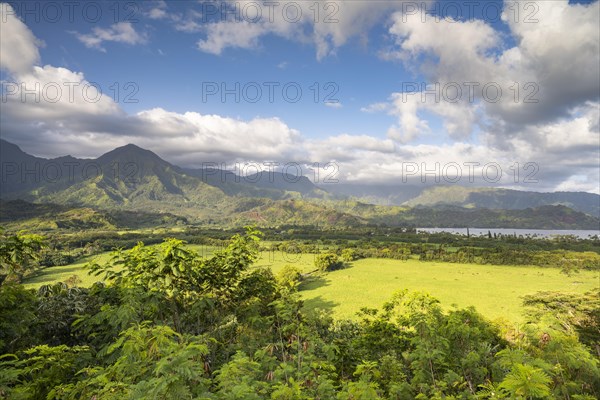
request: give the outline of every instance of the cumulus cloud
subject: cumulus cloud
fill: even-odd
[[[510,15],[507,7],[503,17],[508,25],[512,38],[516,43],[515,47],[505,48],[507,42],[501,33],[493,29],[491,25],[481,20],[457,21],[446,19],[423,18],[421,13],[408,15],[396,13],[389,31],[397,44],[386,57],[399,59],[424,77],[429,91],[436,84],[435,95],[424,96],[414,95],[408,100],[399,93],[392,94],[390,103],[398,118],[398,125],[390,131],[392,137],[414,139],[423,127],[422,112],[432,112],[443,118],[446,131],[451,138],[468,138],[476,127],[501,136],[530,136],[523,127],[554,122],[569,117],[571,110],[589,101],[598,101],[600,90],[600,64],[598,58],[600,51],[599,5],[597,1],[588,5],[572,4],[565,0],[538,2],[537,24]],[[460,91],[458,98],[452,92],[457,85]],[[513,1],[506,4],[515,7]]]
[[[374,113],[388,111],[390,110],[390,104],[384,102],[380,102],[378,103],[374,103],[361,108],[360,110],[361,112],[370,113]]]
[[[0,123],[3,138],[19,143],[28,143],[28,148],[37,154],[51,156],[69,153],[87,156],[95,156],[116,146],[134,142],[141,146],[157,149],[174,160],[190,166],[208,160],[231,160],[255,158],[264,159],[305,157],[299,145],[302,139],[299,133],[277,118],[257,118],[247,121],[216,115],[205,115],[195,112],[177,113],[158,108],[142,111],[132,115],[125,113],[113,99],[102,92],[102,88],[88,82],[83,73],[48,65],[38,67],[37,40],[26,26],[13,15],[8,14],[6,18],[9,26],[16,26],[11,40],[37,56],[30,57],[27,63],[2,65],[2,68],[13,72],[13,82],[5,82]]]
[[[328,101],[324,103],[327,107],[336,109],[343,108],[343,104],[341,102],[337,101]]]
[[[203,28],[201,23],[204,18],[202,12],[197,11],[187,5],[185,12],[171,12],[167,4],[164,0],[145,2],[143,5],[145,9],[144,14],[149,18],[153,20],[161,20],[169,22],[178,31],[188,33],[200,32]]]
[[[18,18],[14,9],[7,3],[0,3],[0,68],[5,69],[14,74],[24,73],[30,70],[31,66],[38,62],[40,58],[38,47],[42,42],[36,39],[32,33],[24,23]]]
[[[319,60],[335,53],[338,48],[344,45],[352,38],[359,37],[365,44],[368,40],[368,32],[392,12],[404,8],[404,1],[362,1],[318,0],[311,2],[282,1],[269,3],[257,9],[257,2],[250,0],[228,0],[223,3],[229,4],[230,13],[220,14],[216,21],[208,23],[204,29],[205,37],[198,42],[198,48],[202,51],[218,55],[228,48],[236,48],[251,49],[259,46],[261,38],[267,35],[274,35],[303,43],[311,43],[315,46],[316,56]],[[422,3],[430,3],[429,0]]]
[[[207,39],[197,41],[197,48],[210,54],[220,55],[225,48],[232,47],[245,49],[249,49],[257,47],[259,37],[264,34],[264,30],[260,25],[251,23],[244,21],[238,22],[219,22],[208,25],[207,30]]]
[[[130,22],[118,22],[107,28],[102,28],[96,27],[92,29],[92,33],[84,34],[76,32],[73,33],[77,38],[80,41],[88,48],[94,48],[104,52],[106,52],[106,48],[102,47],[102,43],[107,42],[112,42],[123,43],[131,45],[142,44],[147,42],[146,35],[138,33]]]
[[[598,68],[586,60],[572,61],[559,57],[560,65],[553,65],[552,51],[532,32],[519,26],[510,29],[519,38],[514,48],[502,49],[503,37],[482,22],[458,22],[447,30],[436,28],[439,36],[422,31],[421,22],[407,22],[405,26],[390,25],[397,48],[393,56],[420,67],[428,79],[443,82],[468,79],[508,81],[523,78],[540,80],[541,106],[561,104],[564,109],[552,117],[546,109],[530,116],[511,103],[459,102],[441,102],[423,106],[418,95],[410,96],[404,101],[401,94],[392,94],[388,102],[377,103],[363,108],[363,112],[388,112],[398,117],[398,122],[389,130],[387,139],[368,134],[359,135],[339,134],[320,139],[306,136],[276,117],[245,120],[196,112],[174,112],[159,107],[130,114],[125,112],[109,97],[96,92],[83,73],[47,65],[39,66],[38,41],[27,27],[4,7],[7,26],[12,26],[8,40],[2,25],[2,69],[9,71],[13,80],[0,114],[0,128],[3,138],[23,146],[26,151],[43,156],[73,155],[95,157],[117,146],[132,143],[153,150],[172,163],[187,167],[197,167],[208,161],[231,163],[238,161],[320,163],[335,162],[339,181],[402,184],[410,171],[408,182],[421,182],[424,171],[436,171],[425,178],[430,183],[448,183],[453,173],[446,167],[458,165],[464,177],[459,183],[513,187],[530,190],[582,190],[598,192],[599,127],[600,105],[597,98],[578,81],[590,78],[591,85],[597,85],[589,73],[573,63],[586,63],[586,68]],[[587,40],[586,31],[594,32],[589,14],[597,13],[597,5],[575,6],[564,4],[566,15],[552,15],[553,20],[579,24],[571,30],[578,39],[565,42],[565,51],[577,60],[575,49],[583,42],[581,51],[597,51],[597,42]],[[422,132],[433,130],[421,112],[435,113],[441,117],[452,142],[440,145],[413,143]],[[204,41],[207,49],[216,52],[240,43],[248,48],[259,45],[260,32],[239,40],[237,34],[223,32]],[[354,27],[332,27],[324,37],[323,54],[329,54],[353,34]],[[554,94],[561,77],[571,77],[574,85],[564,99]],[[482,178],[488,164],[500,165],[502,176],[493,183]],[[464,134],[475,126],[480,130],[478,141],[471,143]],[[29,89],[40,87],[39,102],[32,94],[22,95],[23,88]],[[355,17],[355,25],[369,25],[372,17]],[[98,45],[119,33],[95,33],[101,40]],[[522,178],[532,171],[537,182],[524,182]],[[281,26],[280,35],[293,35],[288,26]],[[16,61],[11,51],[22,51],[23,56]],[[548,65],[537,66],[536,56],[542,58]],[[515,182],[514,163],[522,174]],[[538,170],[524,170],[527,161]],[[521,117],[526,121],[514,129]],[[153,16],[166,19],[156,11]],[[469,60],[460,59],[459,51]],[[471,183],[468,173],[475,178]]]
[[[151,19],[157,20],[169,17],[168,16],[167,7],[168,9],[167,3],[163,0],[157,1],[150,1],[146,3],[149,7],[146,13],[146,15]]]

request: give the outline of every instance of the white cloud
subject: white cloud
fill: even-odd
[[[0,68],[5,69],[14,74],[28,72],[34,63],[38,62],[40,57],[38,47],[41,43],[18,17],[15,10],[7,3],[0,3]]]
[[[16,82],[27,87],[62,87],[63,95],[54,101],[48,101],[53,92],[48,90],[40,102],[33,101],[31,94],[23,102],[18,91],[12,94],[2,106],[0,125],[3,138],[21,144],[31,153],[48,156],[71,154],[78,156],[96,156],[117,146],[132,142],[156,152],[169,161],[182,166],[199,166],[206,161],[233,163],[237,161],[325,163],[334,160],[339,168],[339,180],[345,181],[401,183],[409,162],[430,170],[454,163],[462,166],[462,174],[468,173],[466,163],[479,163],[473,170],[476,185],[491,184],[481,178],[485,163],[498,163],[504,172],[501,180],[493,184],[532,190],[574,189],[598,192],[599,126],[599,103],[576,90],[570,96],[568,111],[553,119],[537,118],[530,120],[512,135],[499,135],[498,124],[509,127],[512,120],[488,104],[449,103],[421,106],[416,95],[405,103],[397,93],[386,103],[376,103],[361,110],[366,112],[385,111],[398,116],[398,122],[384,139],[369,135],[341,134],[322,139],[307,137],[278,118],[256,118],[248,120],[191,112],[177,113],[159,107],[128,115],[109,97],[104,95],[92,102],[88,97],[95,97],[91,87],[85,95],[82,90],[88,83],[83,73],[47,65],[39,67],[38,42],[29,29],[16,18],[8,16],[14,27],[10,42],[26,50],[24,59],[3,61],[2,67],[13,74]],[[488,50],[497,44],[498,36],[483,24],[458,24],[457,32],[446,34],[456,41],[465,41],[463,54],[482,69],[463,70],[471,67],[443,46],[444,38],[419,36],[422,30],[417,26],[396,27],[401,51],[397,55],[406,57],[407,62],[426,51],[440,57],[440,64],[424,63],[424,69],[432,78],[467,79],[472,74],[478,79],[488,79],[487,73],[495,74],[501,79],[512,74],[552,77],[548,82],[555,82],[562,68],[576,68],[574,73],[587,75],[561,58],[562,66],[545,65],[546,76],[533,66],[534,53],[548,61],[552,59],[541,44],[532,39],[522,39],[518,48],[505,50],[498,56],[492,56]],[[411,143],[412,139],[431,127],[419,112],[437,112],[445,121],[445,128],[452,136],[454,143],[440,145]],[[516,163],[534,162],[539,167],[536,184],[515,183],[511,168]],[[580,14],[569,14],[568,21],[580,23],[574,34],[594,52],[594,43],[580,36],[579,29],[591,29]],[[234,34],[231,40],[222,32],[223,41],[205,42],[210,50],[219,51],[241,40]],[[462,133],[477,124],[481,131],[478,144],[469,144]],[[506,103],[492,106],[512,114],[518,113]],[[595,12],[593,8],[574,8],[578,12]],[[73,98],[69,98],[69,84],[75,87]],[[247,45],[257,45],[258,33]],[[334,48],[344,41],[331,39]],[[470,36],[475,34],[474,43],[468,45]],[[534,34],[528,31],[522,34],[524,38]],[[421,174],[411,177],[420,181]],[[2,41],[2,56],[6,52]]]
[[[147,39],[145,35],[138,33],[130,22],[120,22],[112,25],[108,28],[100,28],[96,27],[92,29],[92,33],[86,34],[81,34],[75,31],[74,34],[87,48],[95,48],[101,51],[105,52],[106,50],[102,45],[103,42],[112,42],[123,43],[131,45],[142,44],[147,42]]]
[[[398,125],[393,125],[388,129],[387,136],[401,143],[408,143],[423,133],[429,131],[430,129],[427,121],[420,118],[417,113],[419,105],[417,98],[412,96],[404,99],[402,95],[396,93],[391,96],[391,98],[395,113],[398,115]]]
[[[167,9],[167,3],[163,0],[155,1],[148,2],[150,9],[146,13],[149,18],[157,20],[169,17],[168,16]]]
[[[225,48],[232,47],[247,49],[255,48],[258,44],[258,39],[264,32],[263,28],[257,24],[242,21],[233,23],[227,22],[221,22],[209,24],[207,28],[208,34],[207,39],[198,41],[197,44],[198,49],[211,54],[220,55]]]
[[[334,102],[332,101],[328,101],[330,102],[324,102],[325,106],[336,109],[339,109],[343,107],[343,105],[342,103],[338,101]]]
[[[150,10],[148,14],[149,18],[154,19],[162,19],[166,17],[167,15],[166,11],[163,9],[158,8],[154,8]]]
[[[267,3],[271,6],[264,5],[256,14],[256,5],[261,4],[251,0],[227,0],[234,13],[227,14],[228,18],[208,24],[205,29],[205,37],[199,41],[198,48],[203,51],[218,55],[228,48],[252,49],[259,46],[261,37],[271,34],[302,43],[311,43],[315,46],[317,60],[336,53],[337,48],[345,45],[351,38],[360,37],[362,43],[367,43],[369,29],[382,22],[393,11],[402,9],[404,1],[363,1],[317,0],[310,2],[283,1]],[[430,0],[421,3],[430,3]]]
[[[201,31],[204,28],[200,22],[203,18],[202,13],[196,11],[189,7],[185,13],[177,13],[169,11],[167,3],[163,0],[155,1],[148,2],[145,14],[147,17],[153,20],[162,20],[167,21],[172,24],[177,31],[188,33],[193,33]]]
[[[407,104],[399,104],[397,100],[400,94],[392,94],[391,99],[399,120],[400,137],[413,139],[418,137],[422,121],[419,116],[425,111],[432,112],[443,118],[446,132],[454,139],[469,137],[476,127],[504,136],[526,135],[527,130],[521,129],[529,125],[550,123],[568,116],[570,110],[588,101],[597,101],[600,90],[600,65],[598,58],[600,53],[599,2],[586,5],[569,4],[567,0],[536,2],[539,9],[536,17],[539,23],[529,23],[510,15],[505,15],[512,36],[516,42],[516,47],[505,48],[505,37],[482,20],[474,20],[461,22],[428,18],[423,22],[421,14],[407,15],[395,13],[390,31],[397,44],[388,54],[388,58],[401,59],[408,68],[416,68],[429,84],[437,83],[441,85],[441,100],[428,99],[419,101],[417,95]],[[442,90],[453,84],[459,84],[463,91],[457,102],[448,101]],[[496,86],[503,92],[498,101],[484,97],[483,87],[488,84],[492,85],[492,97]],[[471,98],[467,84],[471,82],[477,84]],[[538,102],[525,103],[528,98]],[[506,3],[514,8],[514,1]]]
[[[390,110],[390,104],[384,102],[380,102],[378,103],[374,103],[360,109],[361,112],[371,113],[382,112]]]

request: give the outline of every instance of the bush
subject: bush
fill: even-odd
[[[342,250],[341,255],[341,259],[345,262],[351,262],[356,260],[360,258],[360,256],[356,250],[351,248],[346,248]]]
[[[326,254],[322,254],[317,256],[315,260],[315,265],[317,269],[324,272],[327,271],[331,271],[343,268],[344,264],[343,263],[336,254],[328,253]]]
[[[302,276],[302,271],[297,267],[289,264],[284,266],[278,274],[276,278],[279,285],[283,287],[289,288],[293,288],[297,287],[301,280]]]

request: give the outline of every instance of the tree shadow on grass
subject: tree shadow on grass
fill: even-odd
[[[331,280],[328,273],[316,273],[310,275],[303,280],[298,288],[301,293],[304,293],[303,298],[303,308],[308,311],[309,310],[313,311],[318,309],[325,310],[329,315],[335,307],[339,305],[339,303],[326,299],[320,295],[315,297],[310,297],[310,292],[321,287],[327,286],[331,284]]]
[[[80,273],[87,274],[89,270],[83,269],[81,265],[75,265],[73,266],[62,266],[48,267],[41,270],[37,272],[37,273],[26,278],[23,283],[27,284],[50,283],[55,282],[61,275],[66,274],[72,274]]]
[[[298,288],[299,291],[308,291],[316,289],[322,287],[327,286],[331,283],[326,274],[320,274],[314,273],[316,274],[311,274],[305,277],[300,284]]]
[[[318,296],[313,298],[303,300],[303,308],[306,310],[314,310],[319,309],[324,310],[330,313],[335,307],[339,305],[339,303],[326,299],[321,296]]]

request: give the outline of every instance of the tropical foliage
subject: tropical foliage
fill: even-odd
[[[147,247],[141,243],[130,250],[116,250],[109,262],[89,267],[105,279],[87,290],[62,284],[42,287],[37,293],[6,281],[0,288],[0,347],[0,399],[138,399],[142,398],[197,399],[488,399],[591,399],[600,396],[599,353],[589,345],[595,338],[581,332],[598,330],[594,295],[570,300],[576,314],[571,320],[556,318],[563,301],[548,293],[526,299],[535,317],[517,333],[487,321],[473,308],[444,311],[436,299],[424,293],[399,291],[379,309],[362,309],[358,321],[335,320],[319,311],[304,313],[295,282],[302,277],[291,266],[275,278],[270,271],[252,267],[258,253],[259,231],[249,230],[233,237],[226,248],[206,259],[185,247],[183,241],[169,238],[159,246]],[[26,248],[19,248],[16,241],[3,239],[2,257],[17,252],[17,259],[27,259]]]

